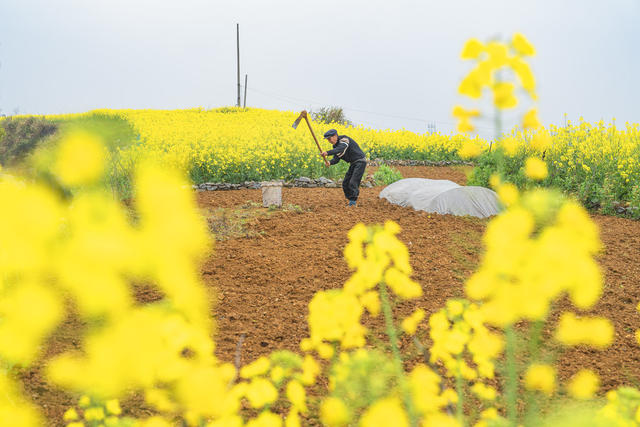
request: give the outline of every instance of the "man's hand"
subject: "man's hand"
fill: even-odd
[[[326,157],[328,155],[326,151],[325,151],[320,154],[320,155],[324,157]]]

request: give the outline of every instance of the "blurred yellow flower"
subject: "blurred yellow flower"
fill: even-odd
[[[503,204],[508,207],[514,204],[518,201],[519,197],[519,192],[517,188],[514,184],[508,183],[504,183],[499,186],[497,190],[498,197]]]
[[[347,425],[350,419],[349,411],[343,401],[334,397],[327,397],[322,403],[320,409],[320,417],[323,423],[329,427],[339,427]]]
[[[567,389],[572,396],[577,399],[591,399],[598,390],[600,382],[599,376],[589,369],[582,369],[572,377],[567,387]]]
[[[544,131],[537,131],[533,136],[531,140],[531,148],[539,152],[542,152],[546,150],[550,147],[552,143],[552,139],[548,132]]]
[[[513,108],[518,105],[518,101],[514,94],[515,84],[508,82],[499,82],[494,84],[492,88],[494,97],[493,102],[496,107],[500,109],[508,109]]]
[[[523,120],[523,128],[528,129],[537,129],[541,126],[540,122],[538,118],[538,113],[537,108],[532,108],[524,115]]]
[[[253,408],[261,408],[268,404],[272,403],[278,398],[278,391],[269,380],[262,378],[254,378],[249,384],[246,392],[246,396]]]
[[[73,421],[78,419],[79,417],[77,411],[73,408],[71,408],[64,412],[63,419],[65,421]]]
[[[402,330],[409,335],[415,334],[418,324],[425,318],[425,313],[423,309],[419,308],[414,311],[410,316],[402,320],[401,326]]]
[[[465,44],[461,53],[461,59],[476,59],[480,54],[483,50],[484,46],[482,42],[475,38],[470,38]]]
[[[462,145],[458,151],[458,155],[463,159],[468,160],[479,156],[483,151],[481,146],[476,142],[472,140],[468,140]]]
[[[517,52],[521,55],[531,56],[535,55],[535,48],[523,34],[519,33],[514,33],[512,40],[512,45]]]
[[[482,400],[492,401],[496,399],[497,393],[496,389],[490,386],[484,384],[480,382],[476,382],[471,388],[471,391]]]
[[[536,157],[530,157],[526,159],[524,171],[526,176],[531,179],[536,180],[542,180],[546,178],[548,174],[547,164],[542,160]]]
[[[102,176],[104,169],[106,160],[107,152],[103,145],[102,141],[93,135],[80,132],[75,132],[63,138],[58,149],[56,161],[53,170],[63,184],[71,187],[80,185],[93,183]]]
[[[105,406],[107,413],[111,415],[120,415],[122,412],[119,402],[117,399],[111,399],[107,401],[106,400]]]
[[[259,375],[263,375],[267,372],[271,365],[271,364],[268,358],[263,356],[240,369],[240,376],[243,378],[252,378]]]
[[[302,384],[294,379],[287,384],[286,393],[288,399],[295,408],[299,411],[303,413],[307,412],[306,399],[306,392]]]
[[[400,401],[397,397],[390,397],[381,400],[373,404],[363,415],[359,424],[363,427],[386,427],[390,426],[407,427],[409,426],[409,420],[403,407]]]
[[[525,387],[530,390],[540,391],[548,395],[552,395],[555,389],[555,371],[552,366],[543,364],[531,364],[528,368],[525,374]]]
[[[613,326],[609,320],[603,317],[579,318],[570,312],[564,312],[561,316],[556,328],[555,337],[559,342],[570,346],[582,344],[586,344],[598,348],[606,348],[613,342],[614,336],[614,330]]]

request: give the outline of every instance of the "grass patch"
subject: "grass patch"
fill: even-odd
[[[375,185],[388,185],[397,181],[403,179],[402,174],[396,169],[387,165],[381,164],[373,175],[373,180]]]
[[[214,235],[215,239],[219,241],[237,238],[262,238],[264,232],[255,229],[260,218],[266,218],[276,213],[288,213],[299,214],[306,211],[298,205],[286,204],[281,207],[270,206],[269,208],[264,208],[261,203],[252,202],[248,202],[240,206],[231,208],[219,208],[212,210],[208,210],[205,215],[210,232]]]
[[[482,249],[482,232],[470,229],[463,232],[455,232],[450,235],[451,239],[448,250],[455,262],[451,267],[451,270],[460,282],[464,283],[473,272],[477,269]]]

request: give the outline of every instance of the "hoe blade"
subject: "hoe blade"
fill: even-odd
[[[301,120],[305,117],[306,113],[306,111],[303,111],[298,117],[293,124],[292,126],[295,130],[297,128]]]

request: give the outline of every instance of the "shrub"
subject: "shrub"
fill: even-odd
[[[53,134],[58,130],[56,125],[42,118],[34,117],[28,117],[26,118],[7,118],[0,122],[1,129],[0,134],[0,164],[5,166],[14,164],[21,161],[29,154],[42,142],[44,138]]]
[[[322,107],[315,111],[311,111],[310,114],[313,120],[317,122],[328,123],[326,124],[336,123],[345,126],[351,126],[353,123],[346,118],[342,107],[332,106],[330,107]]]

